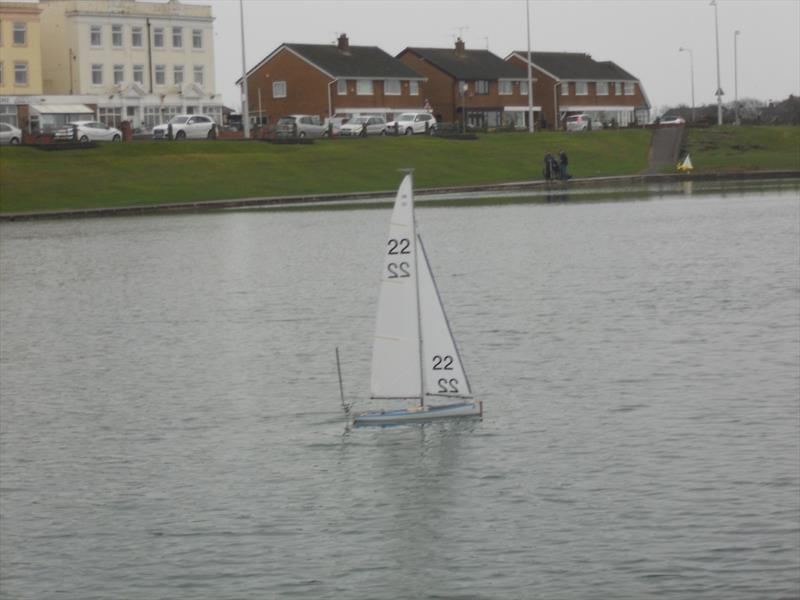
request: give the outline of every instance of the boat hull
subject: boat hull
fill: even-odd
[[[355,426],[376,425],[392,425],[406,423],[423,423],[445,419],[466,418],[482,418],[482,402],[478,400],[469,401],[440,406],[426,406],[403,409],[370,411],[354,415],[353,421]]]

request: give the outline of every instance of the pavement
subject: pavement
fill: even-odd
[[[655,174],[661,172],[664,167],[670,166],[674,167],[677,163],[681,147],[683,142],[684,130],[683,126],[656,127],[653,132],[648,159],[649,159],[649,167],[643,172],[646,174]]]

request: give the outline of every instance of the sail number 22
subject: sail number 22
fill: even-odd
[[[407,238],[390,238],[388,241],[388,255],[407,255],[411,254],[410,245],[410,240]],[[408,262],[391,262],[387,264],[388,277],[389,279],[410,277],[410,266]]]
[[[432,369],[435,371],[453,371],[453,357],[450,355],[435,355],[432,360],[433,362]],[[443,394],[459,392],[458,385],[458,380],[454,378],[446,378],[442,377],[437,382],[439,387],[438,392]]]

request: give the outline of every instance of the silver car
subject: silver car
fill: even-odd
[[[280,137],[295,137],[304,138],[323,137],[327,135],[327,127],[323,125],[318,116],[314,115],[289,115],[280,118],[276,124],[275,129],[276,135]]]
[[[18,128],[6,123],[0,123],[0,144],[5,144],[16,145],[21,143],[22,139],[22,131]]]
[[[72,134],[76,133],[78,141],[83,143],[93,141],[103,141],[120,142],[122,139],[122,133],[119,129],[109,126],[104,123],[97,121],[76,121],[68,123],[63,127],[55,131],[54,136],[57,141],[70,141],[74,139]]]
[[[379,116],[356,116],[352,118],[340,128],[339,135],[344,136],[386,135],[386,122],[384,118]]]

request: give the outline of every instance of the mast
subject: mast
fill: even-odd
[[[414,247],[414,261],[415,291],[417,310],[417,323],[419,350],[420,390],[419,403],[420,407],[424,406],[425,388],[425,380],[423,350],[422,327],[421,321],[419,283],[419,260],[418,256],[419,250],[415,209],[415,203],[413,181],[413,169],[407,169],[406,172],[411,182],[412,232]]]

